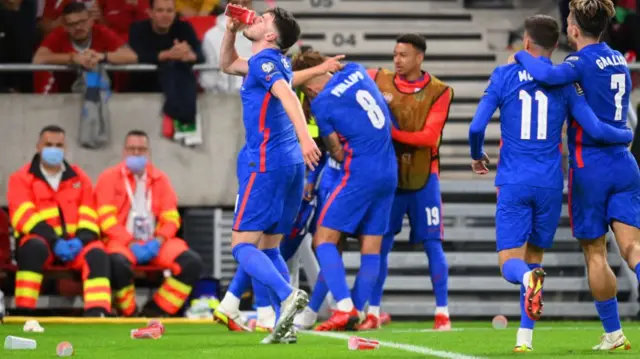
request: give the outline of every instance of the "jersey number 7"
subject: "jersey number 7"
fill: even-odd
[[[519,98],[522,102],[521,107],[521,139],[526,140],[531,140],[532,104],[532,97],[526,90],[521,90],[519,93]],[[538,103],[537,120],[538,126],[536,140],[547,140],[548,108],[548,98],[542,91],[538,90],[535,93],[535,99]]]

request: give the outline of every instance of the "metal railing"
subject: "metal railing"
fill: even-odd
[[[34,71],[75,71],[81,69],[79,66],[71,65],[51,65],[29,64],[0,64],[0,72]],[[103,69],[113,71],[153,71],[157,70],[157,66],[152,64],[140,64],[118,65],[104,64],[106,65],[101,65]],[[193,66],[194,71],[220,71],[220,68],[215,66],[204,64],[198,64]],[[632,70],[640,70],[640,63],[633,63],[628,66]]]
[[[0,64],[0,72],[34,71],[76,71],[81,69],[81,66],[71,65],[57,65],[35,64]],[[153,71],[157,70],[157,66],[152,64],[137,64],[119,65],[103,64],[105,65],[100,65],[102,69],[113,71]],[[215,66],[203,64],[197,64],[192,68],[197,71],[220,71],[220,68]]]

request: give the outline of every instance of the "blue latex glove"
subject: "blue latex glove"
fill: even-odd
[[[153,257],[152,254],[146,246],[146,245],[138,243],[135,243],[130,246],[130,248],[136,258],[138,264],[145,264],[149,262]]]
[[[150,260],[154,259],[158,254],[161,247],[161,243],[158,239],[154,239],[146,242],[145,246],[152,256]]]
[[[79,238],[76,237],[71,239],[67,241],[69,246],[72,250],[72,251],[74,258],[78,255],[84,246],[82,242]]]
[[[64,239],[59,239],[54,246],[54,254],[64,262],[72,261],[75,257],[73,250],[68,241]]]

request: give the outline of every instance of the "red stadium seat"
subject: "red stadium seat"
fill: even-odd
[[[192,16],[194,17],[189,17],[183,18],[187,21],[192,25],[194,29],[199,40],[202,42],[207,31],[215,26],[216,21],[216,17],[212,16]]]

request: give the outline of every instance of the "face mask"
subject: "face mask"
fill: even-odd
[[[49,165],[54,166],[60,165],[64,159],[64,151],[62,148],[54,147],[44,147],[41,152],[41,157],[44,162]]]
[[[125,161],[126,166],[131,172],[135,173],[139,173],[143,172],[146,166],[147,162],[147,157],[143,156],[128,156]]]

